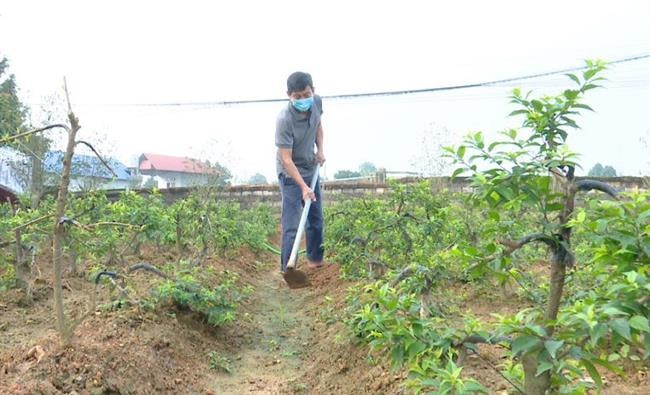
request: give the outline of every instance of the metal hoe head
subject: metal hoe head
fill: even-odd
[[[306,274],[298,269],[291,268],[287,268],[283,275],[285,281],[289,287],[289,288],[294,289],[308,287],[310,284]]]

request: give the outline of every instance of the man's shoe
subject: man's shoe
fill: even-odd
[[[314,261],[308,260],[307,265],[308,268],[315,269],[320,268],[324,266],[324,262],[322,261]]]

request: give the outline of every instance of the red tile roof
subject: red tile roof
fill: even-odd
[[[180,172],[184,173],[205,174],[215,174],[217,171],[209,166],[205,163],[195,159],[184,157],[179,157],[164,155],[145,153],[141,155],[139,162],[139,167],[140,171],[154,170]]]
[[[14,193],[8,188],[1,185],[0,186],[0,204],[5,204],[3,203],[11,202],[11,204],[17,203],[18,199],[15,193]]]

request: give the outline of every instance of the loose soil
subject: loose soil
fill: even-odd
[[[236,322],[217,329],[207,325],[196,314],[169,307],[152,311],[131,307],[96,311],[78,326],[71,345],[63,348],[54,329],[52,306],[52,286],[41,278],[35,282],[35,303],[31,306],[21,306],[15,302],[22,295],[15,290],[3,294],[0,303],[0,393],[35,394],[148,394],[171,393],[210,394],[404,394],[405,372],[388,370],[387,361],[380,356],[369,356],[366,348],[355,344],[351,335],[341,322],[348,286],[353,285],[340,279],[337,264],[307,271],[312,284],[308,289],[288,290],[279,274],[275,257],[270,255],[259,256],[243,251],[236,259],[209,259],[202,264],[220,270],[225,268],[239,273],[241,284],[254,286],[254,293],[240,306]],[[490,393],[514,393],[512,387],[491,367],[501,365],[502,350],[490,346],[480,348],[481,357],[469,355],[464,360],[464,375],[478,380],[490,389]],[[456,291],[463,310],[471,310],[482,319],[490,319],[490,312],[500,309],[506,311],[517,308],[517,301],[505,294],[486,300],[485,295],[469,287],[461,287]],[[633,366],[626,380],[607,374],[607,394],[650,394],[650,382],[644,368]],[[79,316],[85,309],[94,285],[83,278],[66,276],[66,311]],[[141,298],[155,279],[146,274],[136,274],[133,285]],[[150,263],[159,264],[174,258],[145,250],[145,257]],[[101,290],[99,303],[110,301],[105,290]],[[42,264],[42,278],[51,278]]]

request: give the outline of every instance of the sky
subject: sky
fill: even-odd
[[[275,118],[286,102],[236,105],[187,105],[236,100],[286,98],[286,77],[296,69],[312,73],[316,93],[325,95],[429,88],[502,79],[584,65],[584,59],[613,60],[650,53],[650,1],[451,1],[225,1],[59,1],[1,0],[0,5],[0,57],[7,56],[23,101],[31,108],[33,125],[47,123],[44,114],[61,108],[62,82],[65,75],[72,105],[82,124],[81,137],[94,143],[104,153],[132,166],[141,152],[195,157],[228,166],[241,183],[257,172],[275,180]],[[568,78],[557,75],[496,86],[412,95],[325,100],[323,120],[327,178],[342,169],[354,169],[367,160],[390,171],[421,171],[424,157],[437,157],[437,145],[458,143],[466,133],[481,130],[489,136],[522,122],[507,116],[513,109],[507,99],[514,86],[541,94],[556,94],[573,84]],[[650,58],[613,66],[606,73],[606,89],[591,91],[584,101],[596,110],[577,119],[582,128],[569,136],[570,148],[580,153],[584,173],[597,162],[612,166],[625,175],[650,174],[650,149],[639,141],[644,137],[650,140]]]

